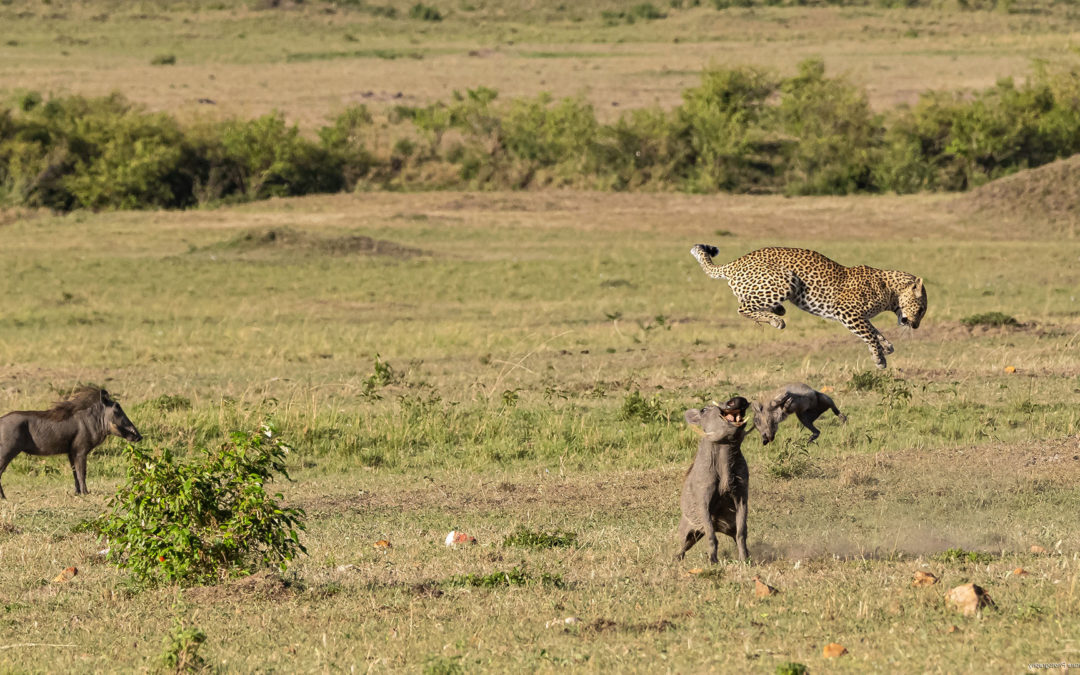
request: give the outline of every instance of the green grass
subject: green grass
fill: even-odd
[[[662,660],[674,671],[773,671],[786,661],[845,670],[1003,670],[1046,659],[1076,634],[1080,495],[1076,452],[1080,309],[1067,298],[1080,245],[1035,222],[1015,241],[1011,228],[949,216],[938,197],[805,199],[544,192],[338,195],[186,212],[79,214],[10,213],[3,216],[5,293],[0,294],[0,409],[41,409],[76,382],[97,382],[117,394],[143,435],[184,455],[271,416],[294,447],[283,502],[307,511],[306,549],[285,575],[203,589],[133,591],[123,574],[97,556],[102,545],[76,525],[99,514],[126,471],[119,441],[110,440],[89,458],[89,497],[75,498],[64,458],[17,457],[3,474],[0,545],[14,554],[0,571],[7,616],[0,643],[70,645],[0,650],[0,669],[19,669],[28,656],[49,670],[134,670],[193,651],[195,630],[206,634],[195,655],[221,670],[361,668],[419,670],[436,663],[478,672],[572,667],[645,672]],[[732,234],[717,241],[724,259],[775,241],[815,248],[842,262],[909,270],[926,279],[930,309],[919,331],[906,330],[883,314],[876,324],[897,347],[885,374],[872,370],[866,346],[839,326],[791,309],[784,332],[741,319],[727,285],[705,278],[686,251],[720,223]],[[821,438],[785,459],[771,453],[800,448],[808,432],[789,419],[765,449],[752,431],[743,445],[751,474],[750,567],[724,561],[704,576],[687,573],[708,563],[703,544],[673,564],[680,484],[699,437],[682,422],[682,410],[738,393],[751,398],[791,380],[826,387],[849,421],[820,418]],[[988,589],[998,607],[968,620],[944,607],[944,590],[969,581]],[[970,331],[960,320],[990,310],[1022,315],[1032,323],[1005,333]],[[479,544],[451,550],[442,544],[451,528],[469,532]],[[828,641],[844,644],[851,654],[827,666],[820,650]],[[942,582],[924,590],[909,586],[915,569],[931,570]],[[754,598],[753,576],[781,590],[778,596]],[[80,571],[67,585],[49,581],[70,564]],[[866,223],[909,223],[901,230]]]

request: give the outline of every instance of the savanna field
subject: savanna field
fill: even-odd
[[[6,163],[0,237],[0,411],[44,409],[82,383],[108,388],[144,436],[140,449],[190,463],[237,431],[256,433],[269,421],[293,450],[268,490],[304,512],[303,553],[287,565],[204,585],[140,584],[106,558],[90,523],[109,510],[132,462],[126,443],[112,437],[89,456],[88,496],[75,496],[66,458],[17,456],[4,472],[0,523],[0,670],[7,672],[500,672],[574,670],[621,672],[933,672],[1020,672],[1037,663],[1080,663],[1080,406],[1080,192],[1075,158],[1024,169],[1014,155],[992,164],[962,151],[924,175],[964,179],[896,192],[879,172],[848,194],[796,196],[817,183],[790,126],[751,129],[747,162],[725,167],[742,194],[702,187],[719,174],[657,172],[658,163],[625,175],[588,161],[589,181],[512,149],[466,178],[475,137],[451,118],[435,140],[429,114],[458,92],[490,86],[507,102],[547,92],[585,102],[604,126],[628,111],[692,109],[683,96],[711,68],[754,66],[789,84],[811,58],[861,92],[886,129],[860,162],[896,168],[898,116],[926,91],[964,91],[974,101],[1003,77],[1035,82],[1040,58],[1061,79],[1075,57],[1077,11],[1070,3],[730,7],[617,3],[446,3],[438,20],[406,3],[36,3],[0,1],[0,93],[11,110],[0,122]],[[332,193],[295,196],[253,188],[251,174],[221,173],[238,184],[180,209],[117,208],[133,195],[161,194],[124,168],[145,165],[132,159],[105,167],[31,154],[32,136],[4,136],[13,125],[56,119],[40,101],[117,93],[145,114],[166,113],[185,133],[277,111],[308,142],[350,106],[365,104],[363,173]],[[843,264],[905,270],[924,278],[930,308],[917,331],[883,313],[874,323],[897,348],[884,372],[875,369],[865,346],[841,326],[789,307],[783,332],[740,318],[727,283],[706,278],[688,251],[696,242],[717,245],[721,263],[764,245],[810,247]],[[733,541],[720,536],[720,564],[710,567],[703,542],[674,563],[681,483],[700,437],[682,421],[683,410],[740,394],[750,399],[791,381],[827,390],[849,421],[823,415],[817,442],[791,417],[767,447],[752,430],[741,447],[750,466],[749,566],[736,563]],[[1056,102],[969,145],[1029,127],[1024,144],[1068,128],[1067,79],[1048,80]],[[946,590],[974,581],[995,603],[968,617],[945,604]],[[476,545],[444,546],[451,529],[475,536]],[[920,570],[940,578],[928,587],[911,585]],[[826,659],[826,644],[839,642],[849,653]],[[780,591],[758,597],[754,577]],[[74,177],[50,182],[46,164]],[[762,88],[767,106],[787,90]]]

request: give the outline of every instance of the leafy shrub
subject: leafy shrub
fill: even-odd
[[[853,374],[848,384],[858,391],[874,391],[881,394],[881,404],[890,407],[909,400],[913,397],[910,387],[904,379],[887,372],[877,371],[865,371]]]
[[[127,570],[137,582],[148,586],[170,583],[189,585],[217,582],[231,575],[249,573],[258,567],[276,566],[282,569],[299,553],[306,553],[297,533],[304,530],[303,509],[280,506],[281,494],[269,495],[264,485],[278,475],[288,478],[284,459],[290,450],[272,427],[265,425],[259,432],[233,432],[220,449],[203,449],[201,461],[181,465],[167,447],[156,455],[145,446],[127,446],[130,461],[126,481],[109,501],[110,510],[93,524],[109,545],[108,560]]]
[[[632,6],[629,11],[629,15],[639,19],[648,20],[664,19],[667,15],[661,11],[654,5],[650,2],[644,2]]]
[[[341,167],[343,187],[351,190],[359,180],[368,175],[377,162],[365,145],[365,134],[372,124],[373,118],[365,105],[351,106],[337,116],[330,126],[321,128],[318,135],[323,148],[334,156]]]
[[[573,532],[565,532],[561,530],[550,531],[534,531],[521,526],[511,534],[506,536],[503,541],[503,546],[510,546],[523,548],[540,549],[577,546],[577,534]]]
[[[943,552],[932,556],[931,559],[945,563],[960,563],[965,562],[979,564],[986,564],[993,562],[994,558],[993,554],[970,551],[966,551],[961,548],[951,548]]]
[[[644,423],[665,422],[669,420],[669,416],[665,410],[658,396],[646,399],[640,392],[635,390],[625,396],[618,415],[619,419],[625,421],[636,421]]]
[[[189,410],[193,406],[189,398],[179,395],[164,394],[141,405],[144,407],[162,411],[166,411]]]
[[[514,586],[539,585],[548,585],[561,589],[565,584],[561,575],[545,573],[535,574],[520,566],[516,566],[509,570],[503,571],[496,571],[486,575],[473,573],[454,576],[445,581],[445,585],[454,586],[493,588]]]
[[[579,98],[566,98],[551,106],[551,96],[543,94],[533,99],[518,99],[513,101],[502,122],[502,141],[508,155],[526,162],[534,168],[547,167],[558,167],[562,176],[568,178],[589,171],[590,149],[595,140],[599,126],[591,105]]]
[[[281,114],[271,113],[250,121],[233,121],[226,124],[221,133],[221,141],[231,178],[241,193],[249,199],[300,195],[316,192],[332,192],[340,190],[344,184],[342,173],[343,158],[301,137],[296,126],[287,126]]]
[[[442,21],[443,17],[437,8],[419,3],[417,3],[410,8],[409,14],[409,18],[419,20],[437,22]]]
[[[787,662],[777,665],[774,675],[805,675],[809,672],[808,667],[804,664],[796,662]]]
[[[875,189],[873,168],[878,162],[881,132],[880,121],[870,108],[865,91],[857,88],[842,78],[826,78],[822,60],[812,59],[800,63],[798,75],[783,82],[781,86],[782,96],[776,111],[783,134],[799,139],[789,151],[784,183],[786,192],[797,194],[844,194]]]
[[[776,149],[769,141],[766,126],[766,102],[776,91],[777,81],[765,71],[751,68],[714,68],[703,71],[701,85],[683,92],[684,103],[677,113],[679,122],[683,124],[694,154],[694,173],[690,180],[691,187],[704,191],[734,191],[775,190],[779,185]]]
[[[1002,326],[1011,327],[1016,327],[1021,325],[1014,317],[998,311],[977,314],[965,317],[960,320],[962,324],[972,327],[981,325],[985,326],[998,327]]]
[[[158,54],[151,58],[150,65],[173,65],[177,62],[176,55],[169,53],[171,54]]]
[[[808,444],[804,441],[793,441],[786,438],[783,443],[773,443],[769,456],[769,461],[767,465],[767,471],[771,476],[781,479],[790,479],[806,475],[813,467],[809,454]]]
[[[186,627],[178,617],[174,622],[172,632],[164,638],[162,651],[158,657],[158,666],[160,670],[175,673],[200,672],[206,665],[205,659],[197,653],[207,638],[206,633],[195,626]]]

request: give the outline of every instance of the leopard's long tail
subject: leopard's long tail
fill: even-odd
[[[703,244],[697,244],[689,251],[698,261],[704,272],[710,277],[716,279],[727,278],[727,266],[719,266],[714,263],[712,258],[720,252],[715,246]]]

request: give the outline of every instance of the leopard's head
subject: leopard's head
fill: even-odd
[[[915,282],[902,289],[898,296],[898,308],[896,312],[899,324],[909,326],[913,328],[918,328],[927,308],[927,297],[922,278],[916,278]]]

